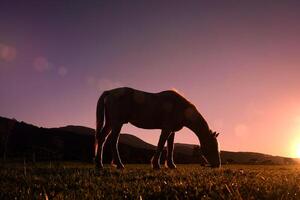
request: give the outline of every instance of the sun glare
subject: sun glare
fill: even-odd
[[[296,153],[296,157],[299,158],[300,158],[300,144],[297,145]]]
[[[298,138],[297,139],[293,139],[295,140],[291,143],[289,153],[290,151],[290,157],[296,158],[300,158],[300,142]]]

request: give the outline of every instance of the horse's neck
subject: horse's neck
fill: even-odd
[[[207,123],[203,117],[199,114],[195,120],[190,120],[186,122],[186,126],[196,134],[200,141],[200,142],[204,140],[208,137],[209,132],[209,128]]]

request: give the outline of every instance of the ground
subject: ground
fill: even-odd
[[[5,164],[1,163],[0,172],[0,199],[112,199],[300,199],[300,165],[284,166],[238,165],[225,165],[220,169],[212,169],[195,165],[178,165],[178,170],[163,169],[159,171],[153,171],[149,165],[126,165],[126,170],[120,171],[109,166],[105,166],[105,169],[99,173],[94,173],[94,164],[70,163],[50,163],[28,164]]]

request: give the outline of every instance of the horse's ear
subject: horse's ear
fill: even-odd
[[[218,137],[219,133],[216,133],[215,137]]]

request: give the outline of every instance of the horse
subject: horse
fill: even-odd
[[[161,168],[159,160],[165,144],[167,140],[167,157],[166,166],[171,169],[176,169],[173,159],[174,139],[175,133],[185,127],[189,128],[199,139],[202,155],[211,167],[221,167],[220,155],[218,147],[217,137],[219,134],[210,130],[208,124],[193,104],[177,92],[172,90],[163,91],[158,93],[151,93],[142,91],[127,87],[122,87],[104,91],[98,100],[96,112],[96,142],[95,157],[96,169],[103,169],[102,156],[103,158],[103,146],[109,134],[112,142],[112,163],[119,169],[124,169],[124,166],[120,158],[118,148],[118,141],[121,129],[123,124],[129,123],[139,128],[148,129],[161,129],[161,133],[156,151],[151,160],[152,168],[157,169]]]

